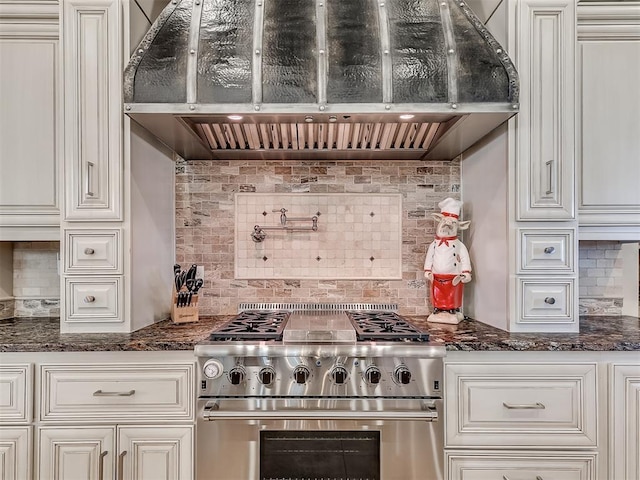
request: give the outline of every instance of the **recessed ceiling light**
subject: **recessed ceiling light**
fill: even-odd
[[[229,115],[227,118],[231,120],[242,120],[243,116],[239,115]]]
[[[414,118],[414,115],[412,114],[401,114],[399,118],[403,120],[406,120]]]

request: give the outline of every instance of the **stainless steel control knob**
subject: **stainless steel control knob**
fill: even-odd
[[[263,367],[258,373],[258,379],[261,384],[266,385],[270,385],[274,382],[276,375],[275,371],[273,367]]]
[[[294,369],[293,373],[293,377],[294,379],[297,384],[305,384],[308,380],[310,375],[310,371],[307,367],[303,365],[299,365]]]
[[[400,365],[396,367],[394,373],[394,377],[395,381],[399,384],[409,384],[411,380],[411,373],[408,368],[404,365]]]
[[[238,385],[242,383],[245,379],[246,375],[245,368],[240,365],[232,368],[228,373],[229,379],[232,385]]]
[[[336,384],[342,384],[346,383],[347,378],[348,374],[347,370],[343,367],[341,366],[337,366],[332,369],[331,373],[331,377]]]
[[[380,383],[381,377],[381,372],[378,367],[374,366],[369,366],[364,373],[365,380],[368,384],[375,385]]]

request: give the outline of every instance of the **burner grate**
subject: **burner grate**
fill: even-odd
[[[210,335],[210,340],[281,340],[284,328],[290,315],[289,311],[243,311],[238,315]]]
[[[419,330],[394,312],[384,312],[386,311],[374,312],[346,311],[348,317],[355,329],[358,341],[380,340],[389,341],[420,341],[425,342],[429,340],[429,334]]]

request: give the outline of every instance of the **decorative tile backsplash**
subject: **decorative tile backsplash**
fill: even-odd
[[[623,283],[623,262],[621,253],[621,243],[614,241],[580,241],[579,246],[579,310],[582,315],[622,315],[623,299],[622,291]]]
[[[200,306],[202,315],[237,314],[238,304],[244,302],[330,302],[398,303],[401,315],[421,315],[429,313],[428,292],[423,275],[423,265],[427,247],[435,234],[435,222],[429,214],[439,211],[437,203],[448,196],[459,198],[460,166],[458,161],[429,162],[398,160],[378,161],[180,161],[176,163],[176,260],[184,266],[194,263],[205,266],[205,285],[201,291]],[[295,194],[303,199],[306,194],[329,198],[331,194],[358,194],[352,199],[369,197],[373,199],[391,194],[401,199],[400,221],[397,225],[401,232],[401,262],[400,279],[367,278],[355,279],[314,277],[243,279],[235,277],[236,193],[256,193],[262,200],[282,194]],[[251,241],[249,235],[255,224],[278,224],[279,214],[267,212],[268,223],[261,214],[267,207],[259,209],[260,222],[247,219],[245,241]],[[335,256],[342,253],[344,244],[337,240],[331,250]],[[323,213],[317,221],[320,228],[329,217]],[[268,235],[263,248],[270,248]],[[288,208],[278,203],[273,209]],[[287,215],[300,213],[291,208]]]
[[[402,280],[402,198],[400,194],[357,194],[353,193],[337,194],[277,194],[237,193],[235,205],[236,214],[235,227],[235,278],[240,279],[360,279]]]

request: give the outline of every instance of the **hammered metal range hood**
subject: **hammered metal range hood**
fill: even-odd
[[[364,158],[407,159],[453,159],[518,111],[519,86],[517,73],[509,57],[463,1],[442,0],[170,0],[134,53],[124,74],[124,112],[185,159],[353,159]]]

